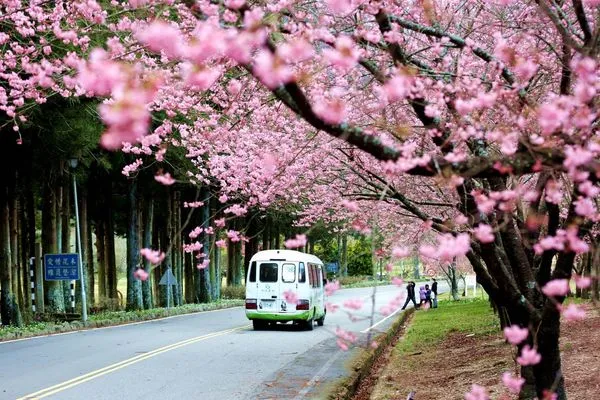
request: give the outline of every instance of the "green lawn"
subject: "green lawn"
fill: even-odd
[[[458,301],[440,300],[438,309],[423,310],[416,312],[413,319],[402,340],[398,342],[397,348],[401,354],[413,352],[438,343],[451,332],[463,332],[478,335],[485,335],[500,331],[498,319],[493,312],[487,299],[476,298]]]

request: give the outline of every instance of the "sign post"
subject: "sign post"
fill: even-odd
[[[167,310],[169,310],[170,306],[170,299],[172,291],[172,287],[170,286],[177,286],[177,281],[170,267],[169,267],[165,273],[164,273],[159,282],[159,285],[166,285],[167,287],[167,291],[166,295],[167,299]]]
[[[85,282],[84,274],[83,270],[82,257],[83,252],[81,243],[80,222],[78,205],[78,201],[77,186],[76,177],[73,170],[72,177],[74,204],[76,220],[76,233],[78,257],[78,267],[81,277],[80,283],[81,287],[82,313],[82,319],[84,323],[87,321],[87,304]],[[70,166],[74,171],[79,161],[75,158],[69,160]]]

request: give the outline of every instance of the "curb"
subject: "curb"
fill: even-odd
[[[379,345],[374,349],[364,350],[354,359],[352,363],[350,376],[340,379],[329,392],[327,399],[332,400],[350,400],[356,393],[363,380],[368,376],[373,365],[386,350],[402,326],[410,316],[414,313],[414,309],[410,308],[403,313],[399,317],[386,332],[381,334],[375,338]]]

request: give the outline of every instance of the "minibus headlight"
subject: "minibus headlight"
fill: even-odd
[[[309,310],[309,300],[302,299],[297,301],[296,310]]]
[[[245,302],[245,309],[252,309],[256,310],[257,308],[257,300],[255,299],[246,299]]]

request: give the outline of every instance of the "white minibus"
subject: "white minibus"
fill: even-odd
[[[317,257],[313,255],[291,250],[265,250],[257,253],[251,258],[246,279],[246,289],[245,310],[247,318],[252,320],[254,329],[259,330],[264,328],[270,323],[283,323],[292,322],[303,326],[309,330],[313,329],[315,320],[322,327],[326,315],[324,287],[325,279],[323,262]],[[286,302],[285,291],[294,294],[298,301],[294,304]]]

